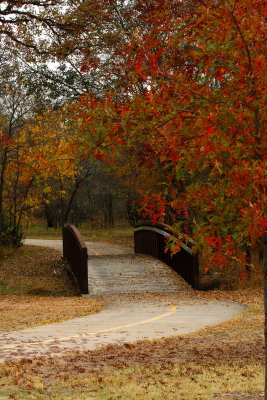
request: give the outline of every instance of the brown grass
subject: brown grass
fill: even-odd
[[[262,400],[264,377],[263,303],[262,276],[259,268],[252,273],[251,281],[242,281],[234,291],[192,292],[195,300],[233,300],[244,304],[248,307],[244,313],[230,321],[189,335],[182,335],[155,341],[141,341],[133,344],[113,345],[95,351],[75,352],[59,357],[43,357],[30,360],[10,361],[0,365],[0,399],[29,400],[137,400],[210,400],[214,398],[221,400]],[[179,295],[171,295],[170,299],[179,303]],[[61,300],[46,296],[47,300]]]
[[[210,400],[213,395],[226,400],[222,393],[233,394],[233,397],[226,396],[230,400],[237,398],[243,400],[247,399],[246,395],[251,394],[250,399],[258,400],[263,389],[264,352],[263,335],[263,316],[262,293],[260,289],[247,289],[234,292],[196,293],[196,301],[200,296],[202,300],[223,299],[239,301],[247,305],[247,310],[241,315],[231,321],[191,334],[154,341],[144,341],[131,344],[108,346],[97,351],[77,352],[54,358],[42,358],[9,362],[2,365],[0,369],[0,393],[14,393],[14,399],[36,399],[76,400],[80,399],[113,400],[117,399],[130,400],[140,399],[149,400]],[[234,393],[240,394],[234,398]]]
[[[0,319],[1,321],[0,332],[23,329],[30,327],[63,321],[77,317],[99,312],[102,307],[101,303],[97,300],[80,297],[50,297],[34,296],[2,295],[0,298]]]
[[[21,329],[38,325],[61,321],[101,311],[102,305],[97,299],[78,297],[77,291],[73,285],[67,274],[61,259],[60,253],[56,250],[32,246],[26,246],[19,249],[15,250],[13,254],[6,257],[0,261],[0,317],[1,323],[0,328],[0,332]]]

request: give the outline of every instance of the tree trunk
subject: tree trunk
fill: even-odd
[[[55,225],[55,219],[54,214],[51,213],[51,211],[50,207],[46,204],[45,203],[44,212],[47,224],[47,228],[53,228]]]
[[[5,175],[7,163],[7,153],[6,149],[5,149],[2,156],[1,163],[0,183],[0,215],[4,214],[3,213],[3,195],[5,180]]]
[[[244,248],[246,256],[246,266],[245,266],[247,277],[249,280],[251,277],[251,250],[249,245],[245,245]]]
[[[109,193],[107,199],[107,204],[108,220],[108,225],[109,227],[113,227],[114,225],[113,208],[113,197],[111,193]]]

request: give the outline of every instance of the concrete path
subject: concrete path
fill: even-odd
[[[133,250],[129,248],[125,248],[117,245],[111,245],[106,243],[96,242],[86,242],[87,248],[88,248],[88,252],[90,256],[110,255],[129,254],[133,254]],[[62,240],[55,240],[35,239],[25,239],[24,244],[28,245],[32,245],[46,247],[50,247],[62,251]]]
[[[216,301],[208,302],[200,301],[194,302],[194,291],[177,274],[164,264],[148,256],[134,256],[129,250],[116,246],[100,243],[87,242],[89,253],[94,254],[89,261],[89,280],[90,296],[97,297],[104,301],[105,307],[103,311],[97,314],[75,319],[69,321],[27,329],[17,332],[11,332],[0,334],[0,361],[15,358],[30,357],[44,354],[55,355],[74,350],[93,350],[108,344],[119,344],[146,339],[154,339],[192,332],[210,326],[217,324],[232,318],[244,310],[243,306],[237,303]],[[61,241],[35,240],[26,240],[26,244],[47,246],[61,250]]]

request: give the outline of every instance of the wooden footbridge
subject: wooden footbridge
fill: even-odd
[[[171,227],[167,225],[158,223],[152,224],[152,222],[146,221],[140,223],[135,226],[134,234],[135,254],[146,254],[157,258],[169,266],[181,276],[185,281],[191,285],[193,289],[199,289],[199,273],[198,254],[196,250],[195,242],[191,240],[186,243],[181,243],[181,248],[178,253],[172,254],[166,250],[166,242],[171,236]],[[88,257],[87,247],[79,231],[73,225],[67,224],[63,230],[63,256],[67,262],[71,274],[74,278],[82,294],[89,294],[88,271]]]

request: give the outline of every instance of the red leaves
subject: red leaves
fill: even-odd
[[[206,242],[211,244],[211,245],[214,249],[219,250],[221,247],[223,243],[222,238],[220,237],[211,237],[209,238],[205,238]]]
[[[96,148],[93,154],[94,156],[94,157],[100,160],[102,160],[104,158],[104,154],[103,152],[99,152],[98,148],[97,150]]]
[[[80,69],[81,72],[88,72],[90,70],[90,66],[86,63],[83,63]]]
[[[152,222],[154,224],[158,221],[161,216],[162,218],[162,213],[156,213],[153,215]]]
[[[154,197],[150,196],[143,199],[144,203],[143,202],[143,207],[139,211],[144,218],[147,218],[152,219],[153,224],[154,224],[158,221],[162,222],[164,218],[165,214],[165,209],[166,205],[164,199],[162,199],[157,193]]]
[[[14,140],[10,138],[8,138],[4,135],[3,134],[0,138],[0,140],[4,146],[8,146],[14,143]]]
[[[164,49],[160,49],[155,53],[148,53],[149,63],[149,67],[151,72],[153,71],[157,71],[159,69],[158,62],[158,61],[160,57],[164,51]]]
[[[135,70],[138,75],[144,80],[148,79],[147,78],[147,77],[143,71],[143,64],[142,59],[139,59],[135,64]]]
[[[194,13],[184,8],[170,18],[171,9],[164,1],[154,8],[140,3],[140,17],[148,23],[145,33],[136,29],[132,37],[127,37],[121,48],[116,47],[116,52],[124,61],[111,67],[110,76],[121,68],[123,87],[118,94],[108,94],[100,100],[86,98],[79,116],[82,120],[85,133],[88,126],[97,146],[103,149],[106,145],[119,150],[133,151],[137,159],[137,168],[147,168],[148,174],[152,166],[158,166],[159,184],[142,201],[143,214],[156,221],[164,217],[165,208],[171,209],[175,218],[186,220],[196,214],[196,219],[191,225],[200,227],[198,232],[207,246],[211,247],[215,263],[226,263],[223,255],[232,256],[234,245],[239,245],[250,236],[255,239],[266,228],[265,211],[267,199],[266,188],[266,140],[261,128],[263,124],[260,120],[266,112],[266,102],[264,96],[263,20],[259,10],[259,1],[253,0],[238,2],[232,15],[226,3],[219,8],[210,0],[194,7]],[[104,153],[97,149],[93,153],[97,159],[104,159]],[[89,52],[82,67],[86,71],[88,67],[87,60],[92,56]],[[141,80],[149,84],[137,87]],[[262,201],[263,213],[258,205]],[[230,231],[234,237],[227,236]]]
[[[208,135],[212,135],[213,133],[214,132],[212,127],[208,125],[206,129]]]
[[[90,69],[94,69],[98,67],[99,61],[99,57],[95,56],[90,50],[87,50],[83,52],[84,56],[83,60],[81,64],[80,71],[84,73],[88,72]]]

